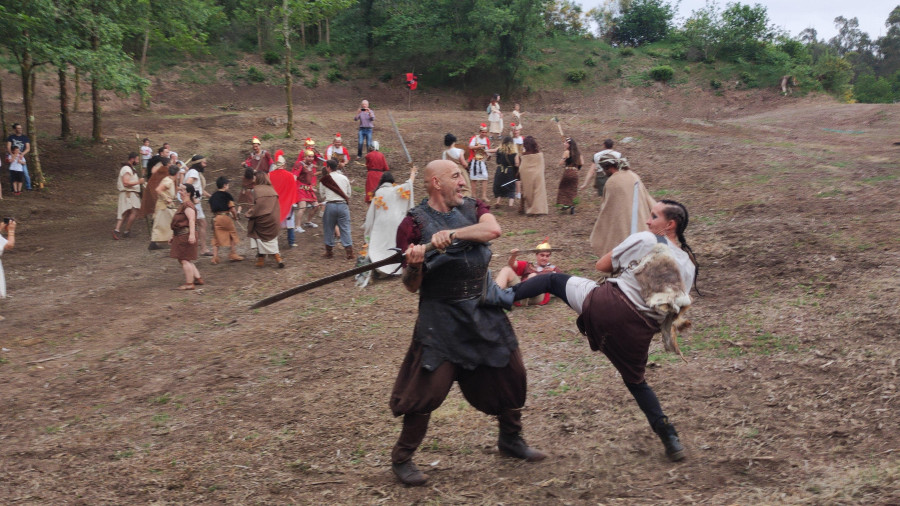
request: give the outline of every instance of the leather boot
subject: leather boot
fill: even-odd
[[[420,471],[411,458],[410,460],[398,464],[393,463],[391,467],[394,474],[403,484],[410,486],[420,486],[426,483],[428,476]]]
[[[512,288],[501,289],[493,279],[488,271],[488,274],[485,278],[485,283],[479,304],[482,306],[497,306],[507,310],[511,310],[513,306],[515,293]]]
[[[321,256],[324,258],[333,258],[333,247],[331,246],[326,245],[325,248],[325,253]]]
[[[354,253],[353,248],[352,246],[345,246],[346,258],[349,259],[354,259],[355,257]]]
[[[684,448],[680,442],[674,426],[669,423],[667,417],[663,416],[654,425],[654,430],[664,444],[666,456],[672,461],[679,461],[684,459]]]
[[[257,260],[255,266],[258,267],[264,267],[265,263],[265,255],[260,254],[257,256]]]
[[[498,440],[498,447],[501,453],[507,456],[531,462],[535,462],[540,461],[546,458],[546,454],[538,450],[529,447],[520,434],[507,434],[501,433]]]
[[[285,265],[282,258],[280,254],[276,254],[274,255],[278,266],[278,268],[283,268],[286,266]]]

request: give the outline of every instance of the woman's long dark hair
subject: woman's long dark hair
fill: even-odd
[[[569,145],[569,157],[565,159],[565,163],[566,167],[576,167],[580,170],[582,166],[581,161],[581,154],[576,142],[571,138],[567,138],[566,141]]]
[[[689,215],[685,206],[677,201],[666,199],[659,201],[664,204],[663,213],[667,219],[672,220],[676,222],[676,235],[680,243],[682,248],[689,256],[696,269],[693,288],[697,291],[698,295],[702,295],[697,287],[696,282],[699,275],[699,265],[693,252],[686,240],[684,234],[689,222]]]

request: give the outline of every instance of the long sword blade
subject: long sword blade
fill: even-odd
[[[339,280],[354,276],[358,274],[373,270],[384,265],[388,265],[400,262],[404,255],[398,251],[393,255],[385,259],[344,271],[286,290],[259,301],[252,305],[249,309],[255,309],[267,306],[284,299],[312,289],[318,287],[326,285]]]
[[[344,271],[286,290],[259,301],[251,306],[250,309],[255,309],[267,306],[284,299],[320,286],[326,285],[339,280],[354,276],[358,274],[376,269],[381,266],[400,263],[406,254],[397,250],[394,255],[376,262],[356,267],[352,269]],[[432,251],[435,248],[431,242],[426,245],[426,252]]]
[[[396,134],[401,144],[403,150],[407,158],[409,163],[413,162],[402,137],[400,133],[396,123],[392,115],[391,111],[388,111],[389,117]]]

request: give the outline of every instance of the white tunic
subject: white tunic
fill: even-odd
[[[376,191],[367,213],[364,225],[364,233],[367,238],[368,246],[368,256],[373,263],[389,257],[395,253],[391,248],[396,248],[396,236],[399,225],[405,217],[408,210],[414,207],[414,201],[412,180],[399,185],[383,184]],[[379,267],[378,271],[384,274],[394,273],[400,263]],[[400,274],[399,269],[395,274]]]

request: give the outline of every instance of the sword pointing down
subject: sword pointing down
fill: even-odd
[[[250,309],[255,309],[267,306],[284,299],[315,288],[326,285],[339,280],[354,276],[358,274],[373,270],[379,267],[396,263],[400,263],[405,256],[405,253],[395,249],[395,253],[389,257],[382,260],[337,273],[314,281],[294,287],[271,296],[257,302],[250,307]],[[426,246],[426,252],[433,250],[434,248],[433,244],[429,243]]]

